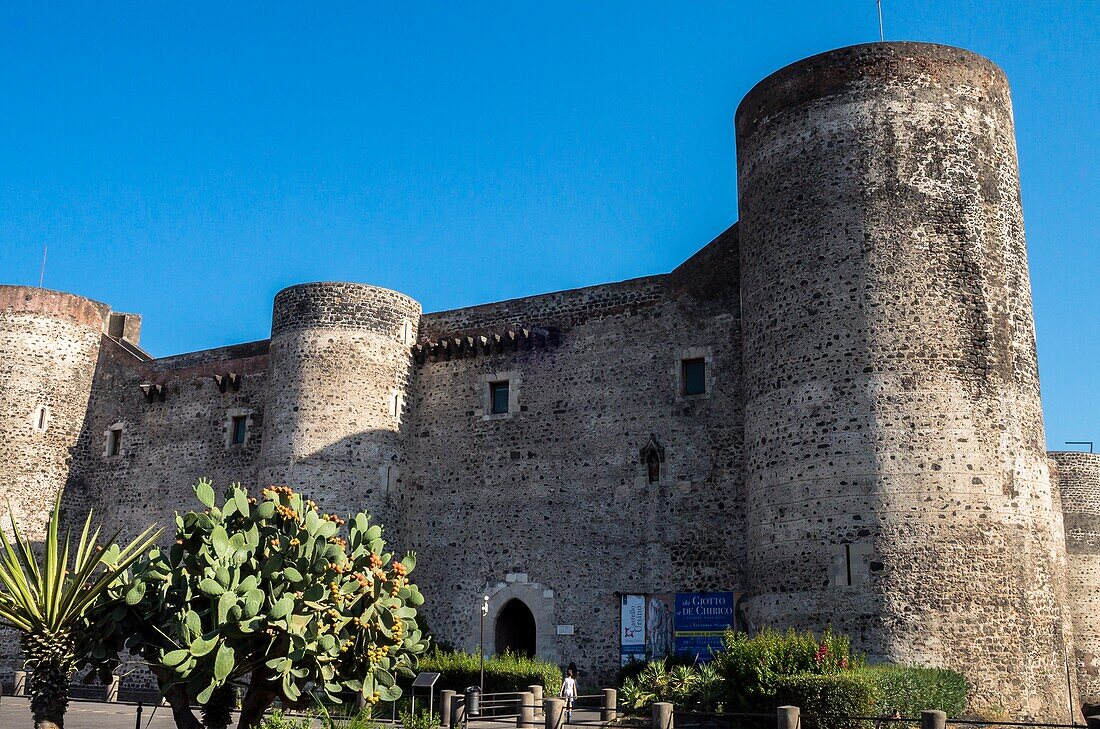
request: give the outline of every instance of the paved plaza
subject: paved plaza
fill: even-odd
[[[65,729],[138,729],[136,704],[95,702],[72,700],[65,716]],[[29,698],[5,696],[0,701],[0,729],[32,729],[33,725],[29,705]],[[143,706],[140,729],[175,729],[170,708]],[[515,726],[515,720],[497,720],[471,721],[468,729],[507,729]],[[599,710],[576,710],[572,719],[577,722],[594,722],[599,719]],[[314,722],[314,726],[320,726],[319,722]]]

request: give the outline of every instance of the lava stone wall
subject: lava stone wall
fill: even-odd
[[[122,538],[132,537],[154,522],[165,530],[162,542],[174,540],[174,512],[200,508],[192,488],[200,477],[210,478],[218,494],[233,481],[253,487],[262,444],[263,410],[266,393],[266,343],[258,342],[142,362],[111,339],[105,339],[95,378],[95,384],[69,490],[95,509],[103,521],[123,531]],[[236,414],[249,418],[244,444],[230,443],[231,418]],[[111,427],[122,427],[121,449],[118,456],[106,456],[107,432]],[[159,385],[162,394],[146,395],[141,384]]]
[[[736,116],[744,325],[749,614],[754,621],[814,628],[826,623],[852,635],[871,658],[958,668],[973,681],[975,708],[1064,721],[1067,702],[1063,646],[1071,640],[1059,598],[1063,548],[1045,456],[1030,295],[1009,90],[1004,74],[989,61],[960,49],[911,42],[849,47],[800,61],[763,80],[743,99]]]
[[[287,288],[275,296],[260,481],[272,484],[286,483],[311,495],[321,506],[341,511],[366,510],[385,524],[390,514],[387,491],[393,491],[403,469],[402,425],[412,362],[411,352],[421,311],[419,303],[399,293],[367,285],[340,283],[313,283]]]
[[[708,267],[692,266],[675,274],[424,316],[422,330],[433,333],[491,334],[512,326],[542,327],[560,332],[559,346],[427,361],[418,367],[410,398],[409,469],[399,497],[405,516],[400,544],[418,551],[417,580],[426,596],[425,618],[437,638],[477,651],[481,593],[493,595],[486,627],[487,649],[493,650],[495,616],[511,596],[522,600],[535,614],[539,653],[564,663],[575,660],[587,685],[612,680],[619,654],[620,594],[739,589],[741,582],[741,366],[735,239],[713,243]],[[677,387],[680,355],[695,350],[709,359],[710,390],[705,397],[684,398]],[[488,382],[510,378],[515,409],[506,416],[486,411]],[[649,484],[640,452],[653,436],[664,452],[659,482]]]
[[[1060,490],[1068,556],[1069,601],[1073,619],[1074,643],[1076,649],[1077,673],[1081,702],[1100,706],[1100,454],[1076,452],[1054,452],[1049,454],[1056,467],[1057,481]]]
[[[10,535],[9,501],[23,533],[32,538],[41,538],[51,505],[69,476],[73,453],[86,415],[102,333],[110,310],[106,305],[66,293],[28,287],[0,286],[0,435],[4,443],[4,485],[0,500],[0,526]],[[38,428],[37,409],[46,406],[45,430]]]

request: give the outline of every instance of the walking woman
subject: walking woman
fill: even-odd
[[[570,667],[563,681],[560,696],[565,699],[565,719],[567,723],[571,720],[571,714],[574,702],[578,694],[574,668]]]

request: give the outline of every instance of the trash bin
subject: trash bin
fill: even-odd
[[[481,688],[477,685],[468,687],[465,691],[465,712],[467,717],[473,717],[480,716],[480,700]]]

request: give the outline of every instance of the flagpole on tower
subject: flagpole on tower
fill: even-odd
[[[880,42],[884,42],[883,22],[882,11],[882,0],[876,0],[876,3],[878,12],[878,16],[880,35]]]
[[[39,288],[43,288],[45,266],[46,266],[47,249],[47,245],[44,245],[43,250],[43,256],[41,268],[40,273]]]

